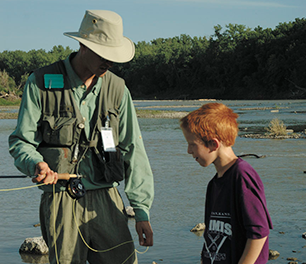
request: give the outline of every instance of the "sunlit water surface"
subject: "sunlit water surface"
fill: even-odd
[[[138,255],[139,263],[145,263],[150,264],[154,261],[158,263],[198,263],[203,241],[202,235],[189,232],[191,228],[203,221],[205,192],[208,181],[212,178],[215,172],[214,167],[202,168],[186,152],[186,143],[184,139],[177,119],[139,119],[146,148],[155,178],[155,198],[151,211],[151,222],[154,232],[154,245],[144,255]],[[270,235],[270,248],[281,253],[277,260],[268,261],[272,263],[288,263],[287,257],[295,257],[302,262],[306,262],[306,240],[301,237],[306,230],[306,184],[304,171],[306,171],[306,139],[288,139],[284,140],[266,139],[253,139],[238,137],[234,149],[237,155],[244,154],[266,155],[265,158],[246,157],[245,159],[258,171],[264,184],[268,206],[272,219],[274,227]],[[25,238],[30,237],[40,236],[40,228],[32,226],[39,222],[38,211],[41,191],[35,188],[17,191],[0,192],[1,197],[0,206],[0,263],[10,264],[27,263],[49,263],[46,257],[35,257],[19,254],[19,248]],[[223,102],[239,113],[240,135],[244,133],[263,132],[273,118],[280,118],[288,127],[300,130],[305,129],[305,120],[306,100],[298,101],[227,101]],[[13,159],[9,156],[7,139],[9,134],[13,131],[17,120],[0,120],[0,167],[1,175],[20,175],[13,164]],[[195,109],[205,102],[185,101],[179,102],[171,101],[147,102],[135,101],[135,106],[140,109],[156,109],[182,111],[190,111]],[[32,185],[30,179],[1,179],[1,189],[12,188]],[[133,237],[137,237],[134,228],[135,223],[132,218],[129,222]],[[142,252],[146,249],[138,247],[136,242],[137,249]],[[118,186],[122,192],[124,186]]]

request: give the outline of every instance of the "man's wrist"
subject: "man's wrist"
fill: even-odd
[[[135,218],[136,222],[147,221],[149,221],[150,220],[149,213],[148,211],[141,209],[134,209],[135,214]]]

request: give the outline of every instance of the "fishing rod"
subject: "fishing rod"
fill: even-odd
[[[61,173],[58,174],[58,179],[61,180],[69,180],[70,178],[74,178],[81,177],[75,174]],[[33,176],[25,175],[2,175],[1,174],[0,179],[3,178],[36,178],[37,176],[38,175]]]
[[[74,199],[78,199],[84,196],[86,192],[85,187],[81,180],[82,176],[75,174],[63,173],[59,173],[58,175],[58,179],[61,180],[65,180],[67,181],[66,188],[67,191],[70,196]],[[35,178],[38,176],[18,175],[0,175],[0,179],[7,179],[26,178]]]
[[[5,176],[0,176],[0,180],[2,178],[34,178],[37,176],[33,176],[21,175],[3,175]]]

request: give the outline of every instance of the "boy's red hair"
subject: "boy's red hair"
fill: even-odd
[[[238,134],[238,125],[237,121],[238,115],[231,109],[221,103],[209,103],[204,105],[198,109],[193,111],[184,117],[180,121],[180,126],[194,134],[200,139],[207,145],[213,138],[215,138],[222,142],[226,146],[233,146],[236,138]]]

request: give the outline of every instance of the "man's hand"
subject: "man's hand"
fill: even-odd
[[[136,230],[138,234],[139,238],[139,244],[142,246],[153,246],[153,231],[149,221],[139,221],[141,222],[136,222]]]
[[[58,180],[58,174],[55,172],[54,172],[51,170],[46,162],[40,162],[36,164],[35,176],[36,174],[37,176],[37,177],[32,179],[32,182],[36,183],[38,182],[42,182],[46,184],[56,184]]]

